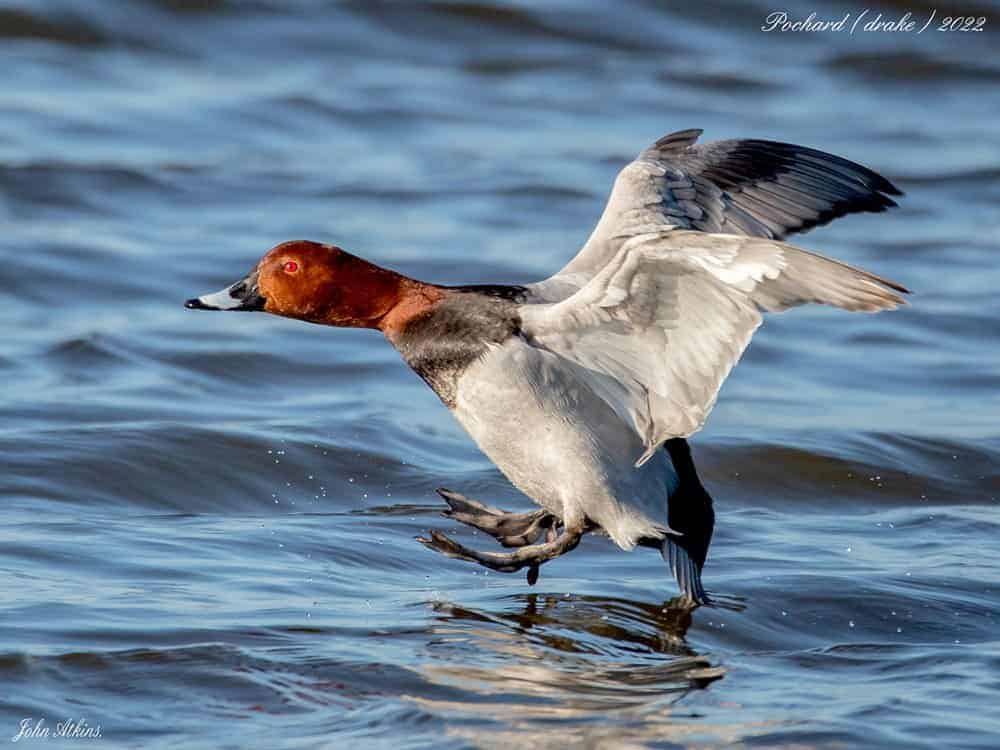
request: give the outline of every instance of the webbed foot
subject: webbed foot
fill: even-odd
[[[533,584],[538,575],[538,568],[541,564],[572,550],[578,545],[582,537],[587,531],[583,528],[567,528],[553,539],[541,543],[524,545],[514,551],[502,553],[490,552],[481,552],[464,546],[439,531],[430,531],[430,538],[417,537],[417,541],[431,549],[452,558],[466,560],[500,572],[515,572],[525,567],[529,567],[528,578],[529,584]]]
[[[437,492],[449,504],[449,509],[442,512],[444,516],[474,527],[492,536],[505,547],[519,547],[535,543],[543,532],[555,528],[559,521],[555,516],[543,509],[522,513],[509,512],[484,504],[453,491],[441,487]]]

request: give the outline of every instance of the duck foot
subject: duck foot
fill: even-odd
[[[529,586],[534,586],[537,582],[539,576],[540,568],[537,564],[529,567],[526,577],[527,582]]]
[[[540,570],[538,564],[534,564],[529,567],[526,577],[527,582],[529,586],[534,586],[537,582]],[[546,542],[554,542],[558,534],[556,526],[552,525],[547,528],[546,533]],[[588,523],[588,528],[583,531],[585,532],[591,530],[591,529]]]
[[[512,513],[484,504],[453,491],[440,487],[437,492],[449,504],[449,509],[442,512],[444,516],[474,527],[494,537],[503,547],[520,547],[535,543],[543,532],[552,532],[560,521],[547,511],[541,509],[524,513]]]
[[[515,551],[504,553],[481,552],[462,545],[438,531],[430,531],[430,538],[416,537],[418,541],[433,550],[452,558],[466,560],[500,572],[516,572],[525,567],[529,567],[528,582],[532,585],[537,579],[538,567],[545,562],[573,550],[587,531],[583,528],[567,528],[563,532],[550,541],[522,546]]]

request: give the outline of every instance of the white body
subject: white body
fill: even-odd
[[[631,550],[640,538],[661,539],[669,532],[667,520],[669,494],[679,481],[668,455],[662,449],[638,469],[633,463],[645,449],[642,439],[555,354],[539,350],[518,337],[496,346],[464,372],[458,382],[454,414],[484,452],[516,487],[570,526],[579,526],[586,517],[600,525],[621,548]]]

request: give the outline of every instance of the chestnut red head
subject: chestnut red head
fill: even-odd
[[[420,284],[390,270],[379,267],[332,245],[301,240],[282,243],[268,252],[245,278],[218,292],[187,300],[186,307],[194,309],[229,310],[257,310],[325,325],[378,328],[382,320],[403,298],[410,287]]]

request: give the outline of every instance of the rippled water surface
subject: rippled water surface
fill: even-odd
[[[535,3],[7,0],[0,5],[0,375],[0,535],[0,742],[14,736],[22,719],[100,724],[101,739],[65,741],[71,747],[729,747],[996,747],[1000,742],[1000,306],[997,301],[1000,224],[1000,69],[997,8],[976,0],[964,10],[989,16],[983,34],[761,34],[765,4]],[[577,250],[597,218],[616,170],[657,136],[697,126],[710,138],[757,135],[837,152],[882,171],[908,193],[894,212],[846,218],[797,241],[902,282],[916,291],[908,308],[876,317],[805,308],[769,320],[728,382],[706,429],[692,441],[696,460],[718,509],[717,532],[704,578],[720,604],[687,614],[667,606],[675,590],[660,559],[648,550],[625,554],[600,537],[544,568],[538,586],[434,555],[413,540],[432,526],[484,547],[485,540],[438,517],[441,484],[511,508],[529,507],[376,333],[327,329],[263,316],[192,314],[182,300],[238,279],[270,245],[293,237],[330,241],[416,277],[444,283],[525,282],[550,274]],[[789,14],[840,16],[859,7],[791,5]],[[931,12],[921,1],[882,6],[888,15]]]

